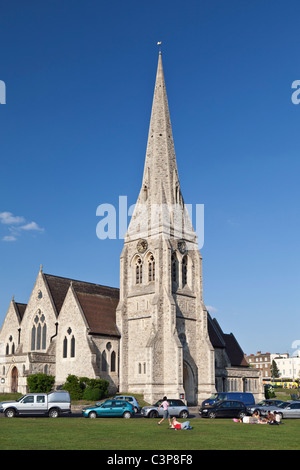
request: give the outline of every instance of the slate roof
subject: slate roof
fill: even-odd
[[[47,274],[43,274],[49,288],[51,295],[57,311],[58,315],[61,309],[68,290],[71,284],[74,290],[81,307],[84,314],[90,330],[90,334],[103,334],[107,335],[120,336],[119,332],[116,326],[116,310],[119,300],[119,289],[87,282]]]
[[[77,292],[76,294],[90,329],[90,334],[101,334],[120,337],[120,335],[116,325],[116,310],[118,303],[118,299],[113,297],[100,295]]]
[[[212,319],[208,312],[208,331],[211,342],[214,348],[225,348],[227,354],[232,367],[249,367],[249,365],[240,346],[235,337],[232,333],[228,334],[223,333],[222,329],[216,319]]]
[[[20,303],[15,302],[15,305],[20,318],[20,321],[22,321],[27,305],[28,304]]]

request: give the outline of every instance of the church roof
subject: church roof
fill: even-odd
[[[233,333],[229,333],[231,334],[223,334],[223,336],[225,340],[226,348],[226,352],[229,358],[232,367],[233,366],[238,366],[249,367],[249,365],[247,361],[244,356],[244,354],[242,350]]]
[[[248,367],[249,365],[244,356],[244,354],[240,346],[235,337],[232,333],[228,334],[223,333],[222,329],[216,319],[212,319],[210,315],[207,315],[208,321],[208,331],[211,342],[214,348],[224,348],[227,354],[232,367]]]
[[[98,295],[106,297],[110,297],[119,300],[119,289],[111,287],[100,285],[88,282],[80,281],[68,278],[61,277],[48,274],[43,274],[46,280],[53,300],[58,314],[59,314],[68,290],[71,284],[76,293],[80,292],[89,294],[94,295]]]
[[[116,310],[118,303],[118,298],[107,296],[77,292],[76,294],[90,329],[90,334],[100,334],[112,336],[121,336],[116,325]]]
[[[208,326],[208,332],[210,340],[214,348],[225,348],[225,342],[223,338],[222,330],[220,329],[218,324],[213,320],[209,313],[207,314]]]
[[[15,305],[17,309],[18,313],[20,317],[20,320],[22,320],[27,306],[27,304],[21,303],[16,303],[15,301]]]
[[[61,309],[68,290],[71,284],[76,295],[86,319],[91,334],[102,334],[107,335],[120,336],[116,324],[116,310],[119,300],[119,289],[87,282],[56,276],[48,274],[43,274],[47,283],[54,303],[58,314]]]

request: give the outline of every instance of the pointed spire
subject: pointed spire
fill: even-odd
[[[161,183],[163,186],[166,199],[165,203],[172,205],[176,203],[176,193],[179,194],[179,180],[171,124],[162,60],[162,54],[159,52],[158,62],[155,85],[152,108],[149,130],[144,171],[142,187],[141,193],[143,197],[142,200],[145,200],[145,188],[147,188],[147,198],[152,203],[162,203],[157,198],[160,192]]]
[[[135,210],[131,219],[127,234],[130,238],[138,236],[146,236],[146,233],[153,233],[153,228],[156,233],[170,233],[175,231],[174,220],[175,220],[174,207],[182,214],[185,210],[180,187],[172,130],[165,82],[163,68],[161,50],[159,54],[149,130],[142,185],[137,202]],[[163,207],[165,212],[163,217],[157,215],[158,206]],[[182,233],[182,227],[178,232]],[[167,218],[170,222],[165,222]]]

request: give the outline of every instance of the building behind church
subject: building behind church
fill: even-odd
[[[216,320],[210,317],[203,300],[202,257],[198,248],[197,237],[188,215],[180,187],[161,57],[160,52],[158,63],[142,185],[134,213],[129,225],[120,259],[120,289],[70,279],[48,274],[40,269],[27,305],[11,300],[0,334],[0,393],[14,391],[27,392],[27,376],[39,372],[55,375],[56,386],[62,385],[69,374],[93,378],[104,378],[109,381],[111,394],[118,392],[143,393],[146,401],[153,402],[165,395],[171,398],[183,397],[189,405],[199,403],[216,391],[251,391],[257,399],[262,398],[262,383],[259,371],[249,367],[242,350],[233,334],[225,334]]]

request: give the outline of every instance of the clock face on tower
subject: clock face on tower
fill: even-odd
[[[147,250],[148,244],[146,240],[142,239],[140,240],[139,240],[137,245],[137,249],[139,253],[143,253]]]
[[[177,244],[178,248],[178,249],[182,255],[183,254],[186,252],[186,244],[184,240],[179,240]]]

